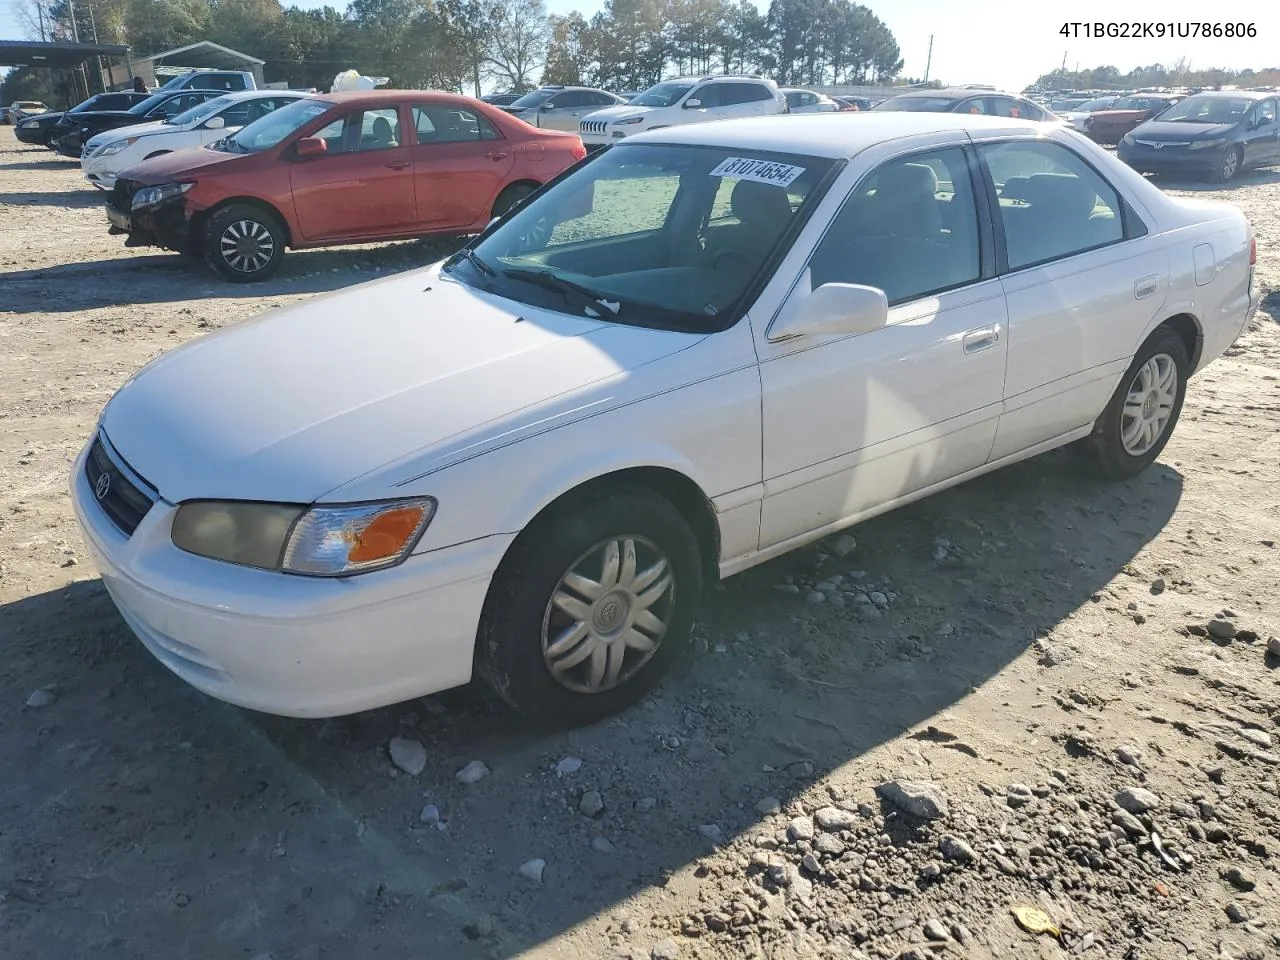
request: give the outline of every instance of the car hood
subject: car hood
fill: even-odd
[[[86,143],[96,145],[130,137],[141,136],[176,131],[184,128],[166,124],[162,121],[149,121],[125,127],[114,128],[95,135]]]
[[[194,147],[174,151],[139,163],[122,172],[122,177],[146,185],[152,185],[171,182],[199,171],[205,174],[221,172],[219,166],[255,157],[259,154],[233,154],[205,147]],[[177,131],[185,128],[171,127],[166,129]]]
[[[126,383],[108,404],[101,423],[119,453],[170,502],[204,498],[310,503],[353,480],[414,454],[417,463],[433,463],[510,430],[518,413],[529,428],[545,417],[542,410],[593,384],[626,379],[630,371],[696,343],[690,335],[578,318],[506,300],[440,277],[435,267],[374,281],[237,324],[164,354]]]
[[[651,113],[660,108],[627,104],[620,104],[614,106],[602,108],[585,115],[583,119],[612,122],[624,118]]]
[[[65,115],[62,111],[52,113],[41,113],[24,116],[23,122],[30,120],[36,120],[42,125],[55,123]]]
[[[1223,123],[1175,122],[1153,120],[1138,126],[1132,133],[1133,137],[1162,141],[1183,141],[1219,137],[1231,132],[1235,125]]]

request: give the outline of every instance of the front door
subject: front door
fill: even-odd
[[[412,104],[410,110],[417,141],[413,148],[414,188],[419,221],[428,229],[462,228],[485,223],[491,218],[493,203],[506,181],[514,163],[514,149],[484,117],[476,111],[455,104],[424,101]],[[528,149],[540,149],[540,145],[528,144]]]
[[[304,239],[314,242],[368,236],[388,236],[407,233],[417,227],[412,154],[398,105],[387,105],[354,110],[334,120],[312,135],[326,141],[326,154],[291,162],[290,177],[297,219]]]
[[[772,341],[758,336],[762,390],[764,497],[760,543],[762,549],[832,527],[987,462],[1001,409],[1007,343],[1004,298],[977,212],[974,168],[964,147],[939,147],[888,160],[861,179],[832,221],[782,308],[827,282],[866,284],[884,289],[890,305],[888,326],[870,333]]]
[[[1280,122],[1277,117],[1277,99],[1269,98],[1256,105],[1246,120],[1245,143],[1245,162],[1247,166],[1264,165],[1280,162]]]
[[[999,221],[1007,256],[1007,272],[1003,277],[1009,320],[1005,408],[992,456],[999,458],[1054,439],[1091,423],[1099,416],[1144,333],[1163,306],[1167,293],[1168,253],[1124,242],[1142,232],[1136,217],[1126,219],[1119,194],[1092,167],[1065,145],[1035,140],[1018,140],[978,146],[999,197]]]

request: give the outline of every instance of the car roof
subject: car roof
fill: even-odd
[[[673,143],[783,152],[842,159],[876,143],[940,131],[969,131],[986,134],[994,133],[1033,134],[1057,128],[1052,124],[985,115],[871,111],[867,112],[837,112],[721,120],[712,123],[671,126],[627,138],[625,142]]]
[[[1010,93],[1001,90],[966,88],[937,88],[939,89],[911,91],[893,95],[889,99],[906,98],[939,98],[960,99],[964,98],[996,95],[1025,99],[1022,95]],[[1073,99],[1070,97],[1060,97],[1059,99]]]
[[[410,98],[429,98],[435,101],[456,104],[460,106],[473,106],[479,102],[486,107],[492,106],[468,96],[433,90],[393,89],[380,89],[376,90],[309,94],[310,98],[333,103],[350,104],[395,102]]]
[[[269,89],[256,89],[241,91],[231,91],[221,94],[220,99],[247,100],[271,96],[288,95],[299,97],[313,96],[304,91]]]
[[[1186,99],[1244,99],[1259,100],[1275,96],[1275,92],[1251,91],[1247,90],[1235,91],[1222,90],[1220,91],[1206,91],[1183,98]]]

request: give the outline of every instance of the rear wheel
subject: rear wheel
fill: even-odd
[[[517,183],[509,186],[502,191],[495,201],[492,211],[492,216],[496,218],[505,214],[513,207],[532,193],[538,188],[534,185],[525,183]]]
[[[1141,347],[1089,437],[1080,444],[1080,450],[1102,476],[1112,479],[1123,479],[1136,475],[1152,463],[1165,447],[1179,418],[1184,399],[1189,366],[1185,344],[1180,336],[1169,327],[1160,327]]]
[[[277,271],[284,255],[286,241],[284,228],[274,215],[259,207],[245,204],[233,204],[214,213],[206,222],[204,252],[210,264],[226,279],[233,282],[255,282],[267,279]]]
[[[622,486],[598,490],[541,518],[523,532],[498,570],[486,601],[477,640],[477,673],[511,705],[544,721],[560,725],[589,724],[625,708],[649,692],[686,646],[703,581],[698,542],[681,513],[666,499],[645,488]]]

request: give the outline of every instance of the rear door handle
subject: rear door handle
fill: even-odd
[[[409,160],[392,160],[386,164],[387,167],[393,169],[404,169],[411,165]]]
[[[1143,299],[1153,294],[1157,291],[1159,284],[1159,276],[1149,276],[1136,281],[1134,291],[1135,299]]]
[[[999,325],[969,331],[962,336],[962,347],[965,354],[976,354],[992,348],[999,342],[1000,334]]]
[[[506,158],[509,154],[505,151],[494,151],[487,154],[490,159],[496,161]]]

